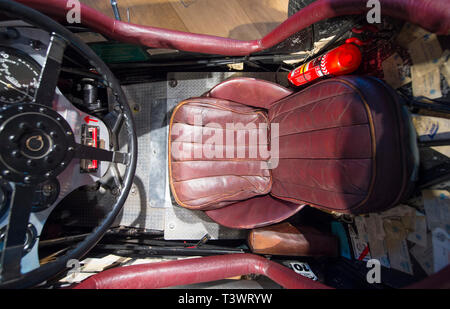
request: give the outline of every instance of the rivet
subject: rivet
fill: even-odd
[[[28,129],[29,127],[28,123],[24,122],[23,122],[19,124],[19,128],[23,130]]]
[[[20,155],[20,151],[16,149],[17,150],[14,150],[11,152],[11,156],[15,158],[18,158]]]

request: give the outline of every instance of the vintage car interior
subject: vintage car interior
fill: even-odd
[[[112,1],[112,18],[81,1],[59,0],[0,0],[0,288],[74,288],[78,289],[127,288],[318,288],[450,288],[448,198],[450,159],[440,151],[450,144],[446,128],[450,119],[449,66],[450,2],[443,0],[319,0],[289,1],[289,18],[261,38],[242,40],[134,24],[119,14],[120,1]],[[368,261],[378,261],[382,280],[370,281]],[[440,126],[430,126],[430,132],[419,130],[428,118],[439,119]],[[433,250],[433,268],[425,268],[425,249]],[[381,16],[377,22],[377,2]]]

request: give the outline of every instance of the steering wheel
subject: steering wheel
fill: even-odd
[[[0,288],[24,288],[34,286],[48,279],[67,269],[67,263],[72,259],[80,259],[98,242],[112,224],[122,208],[130,190],[135,172],[137,157],[137,137],[131,110],[119,83],[105,64],[87,45],[71,32],[55,21],[33,9],[9,0],[0,0],[0,12],[12,18],[24,21],[48,34],[49,39],[36,90],[29,102],[19,102],[12,104],[0,103],[0,204],[4,206],[0,210]],[[115,185],[115,201],[110,211],[84,240],[52,262],[40,266],[37,253],[37,244],[32,243],[29,239],[38,239],[43,226],[54,207],[43,209],[36,209],[33,205],[33,197],[36,191],[49,181],[58,183],[61,188],[58,200],[67,195],[67,186],[74,191],[72,180],[79,185],[87,184],[88,180],[95,183],[95,178],[84,175],[80,176],[80,160],[96,160],[113,177]],[[106,116],[94,121],[102,128],[106,128],[107,140],[103,148],[81,143],[79,126],[74,123],[90,116],[82,112],[72,105],[57,88],[62,63],[65,51],[69,47],[80,56],[88,60],[112,95],[113,101]],[[119,147],[119,132],[125,132],[125,147]],[[33,250],[36,251],[30,259]]]

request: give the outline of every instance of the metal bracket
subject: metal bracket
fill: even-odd
[[[114,13],[115,19],[120,21],[121,19],[119,10],[117,2],[117,0],[111,0],[111,5]]]

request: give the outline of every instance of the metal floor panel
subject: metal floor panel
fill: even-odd
[[[163,230],[165,213],[164,205],[160,203],[155,203],[155,198],[161,198],[161,195],[154,194],[150,195],[151,190],[149,188],[154,185],[155,177],[150,177],[150,172],[153,166],[158,166],[163,163],[157,160],[156,155],[150,156],[153,151],[152,146],[152,140],[157,141],[164,137],[161,133],[165,128],[156,128],[152,127],[152,123],[158,124],[153,113],[158,111],[157,104],[162,104],[166,105],[166,81],[125,86],[124,85],[123,89],[130,105],[134,112],[134,116],[138,137],[138,156],[136,172],[132,188],[127,200],[121,213],[116,221],[116,225],[120,225],[144,228],[155,230]],[[164,178],[160,185],[165,186]],[[158,177],[158,171],[155,167],[156,175]]]
[[[208,234],[214,239],[241,239],[246,237],[246,231],[223,228],[211,220],[202,211],[192,211],[181,207],[172,202],[168,178],[167,148],[168,124],[173,108],[180,102],[188,98],[200,96],[214,86],[230,77],[233,73],[205,73],[201,72],[189,73],[169,73],[166,82],[158,82],[124,86],[123,88],[132,109],[134,109],[138,136],[138,164],[133,187],[122,212],[116,221],[116,225],[130,226],[156,230],[164,230],[164,238],[168,240],[184,239],[189,240],[197,240]]]

